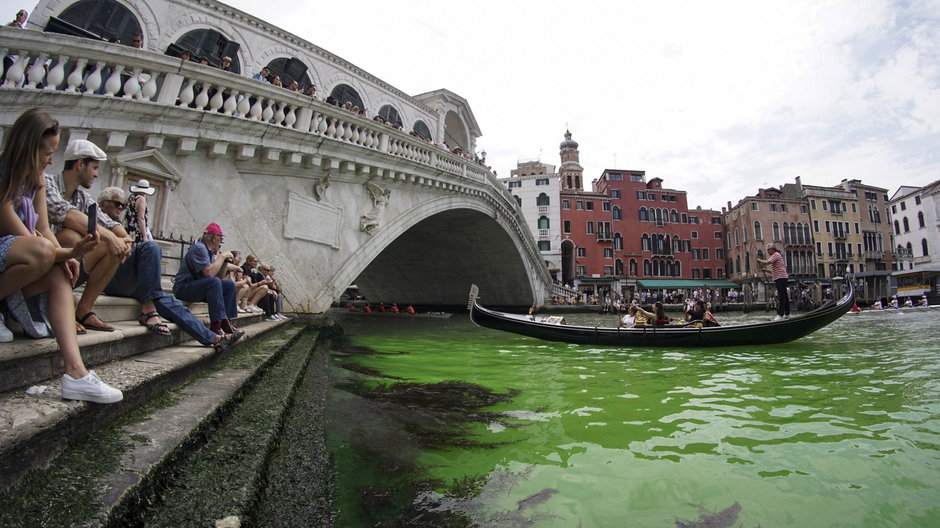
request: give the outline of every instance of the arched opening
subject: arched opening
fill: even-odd
[[[470,145],[465,124],[459,116],[454,111],[448,111],[445,117],[445,134],[444,141],[448,148],[453,151],[459,147],[463,152],[470,153]]]
[[[540,216],[538,220],[538,228],[541,229],[549,229],[550,227],[550,222],[548,217],[546,216]]]
[[[141,25],[133,13],[125,6],[113,0],[81,0],[71,5],[62,12],[59,18],[50,17],[46,27],[45,31],[82,37],[110,41],[118,38],[122,44],[131,45],[134,36],[142,33]]]
[[[423,121],[419,120],[414,123],[413,128],[413,132],[418,136],[428,141],[432,141],[431,132],[427,125]]]
[[[624,275],[624,264],[622,260],[620,259],[616,259],[615,264],[615,275],[620,276]]]
[[[395,108],[390,105],[386,104],[381,107],[377,115],[381,117],[385,122],[395,125],[400,125],[402,122],[399,113]]]
[[[362,100],[357,91],[347,84],[340,84],[332,89],[331,93],[326,102],[331,104],[335,101],[339,106],[343,106],[348,102],[351,106],[363,109],[364,107]]]
[[[636,276],[637,274],[637,262],[635,259],[631,259],[629,263],[629,275],[632,276]]]
[[[550,199],[546,193],[540,193],[537,198],[537,201],[536,205],[539,206],[546,206],[550,205]]]
[[[617,220],[622,220],[622,215],[621,208],[618,206],[614,206],[612,209],[612,219],[616,221]]]
[[[270,61],[267,66],[271,72],[271,80],[275,75],[280,77],[281,82],[284,87],[289,87],[292,81],[297,81],[299,90],[303,91],[311,84],[307,74],[308,66],[301,61],[295,58],[285,58],[281,57]]]
[[[575,276],[575,244],[570,239],[562,241],[561,246],[562,281],[565,284],[571,285],[574,284]]]
[[[229,40],[219,32],[213,29],[196,29],[181,36],[176,42],[169,45],[166,50],[167,55],[178,57],[183,50],[188,50],[194,54],[194,61],[198,57],[205,57],[212,66],[216,67],[220,65],[222,57],[228,57],[233,59],[229,70],[234,73],[242,73],[238,56],[240,45]]]

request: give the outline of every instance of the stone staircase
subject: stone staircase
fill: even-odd
[[[319,331],[308,328],[316,318],[305,316],[277,322],[263,320],[263,315],[241,315],[235,324],[247,333],[234,348],[220,355],[211,347],[203,347],[170,323],[171,335],[158,336],[136,322],[139,304],[129,299],[101,296],[95,306],[96,314],[117,328],[114,332],[91,331],[78,337],[85,364],[109,384],[124,391],[123,401],[105,405],[61,399],[60,377],[62,365],[55,339],[32,340],[18,335],[14,342],[0,344],[0,468],[0,527],[20,525],[10,517],[16,497],[24,494],[16,488],[28,484],[31,477],[43,479],[45,467],[61,465],[57,458],[75,448],[76,442],[93,444],[102,431],[134,414],[141,405],[175,392],[175,403],[164,409],[160,418],[149,417],[151,431],[134,433],[144,444],[96,487],[102,492],[94,499],[97,506],[86,520],[37,522],[36,526],[80,525],[85,526],[116,525],[111,510],[127,502],[124,497],[138,497],[135,488],[151,481],[147,475],[165,459],[173,457],[194,434],[219,415],[254,378],[274,364],[285,346],[301,334]],[[206,305],[190,304],[190,310],[208,325]],[[245,354],[235,367],[219,366]],[[134,508],[125,504],[122,516]],[[43,507],[36,511],[53,511],[52,507]]]

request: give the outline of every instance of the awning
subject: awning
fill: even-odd
[[[637,281],[637,287],[645,289],[676,289],[699,288],[740,288],[738,284],[726,280],[712,279],[661,279],[657,280],[653,279],[642,279]]]
[[[599,282],[597,283],[606,282],[611,282],[617,279],[614,277],[584,277],[577,280],[582,283],[593,282]]]

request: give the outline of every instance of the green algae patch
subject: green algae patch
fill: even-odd
[[[282,428],[285,410],[291,405],[296,387],[303,374],[318,337],[317,332],[309,331],[301,334],[260,377],[218,425],[217,429],[205,432],[207,441],[196,450],[177,458],[171,472],[165,476],[162,489],[152,497],[152,502],[146,509],[133,512],[133,516],[122,519],[114,525],[141,524],[152,527],[209,526],[216,520],[231,516],[242,516],[254,509],[269,454]]]

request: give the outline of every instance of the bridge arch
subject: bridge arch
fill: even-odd
[[[368,299],[378,302],[392,302],[426,305],[452,305],[455,298],[464,298],[473,282],[480,287],[480,295],[489,305],[526,306],[541,300],[536,298],[538,290],[530,280],[537,275],[526,258],[511,221],[493,213],[482,201],[459,197],[444,197],[429,201],[401,214],[391,223],[379,230],[347,257],[346,262],[327,282],[323,300],[336,298],[348,285],[355,283]]]

